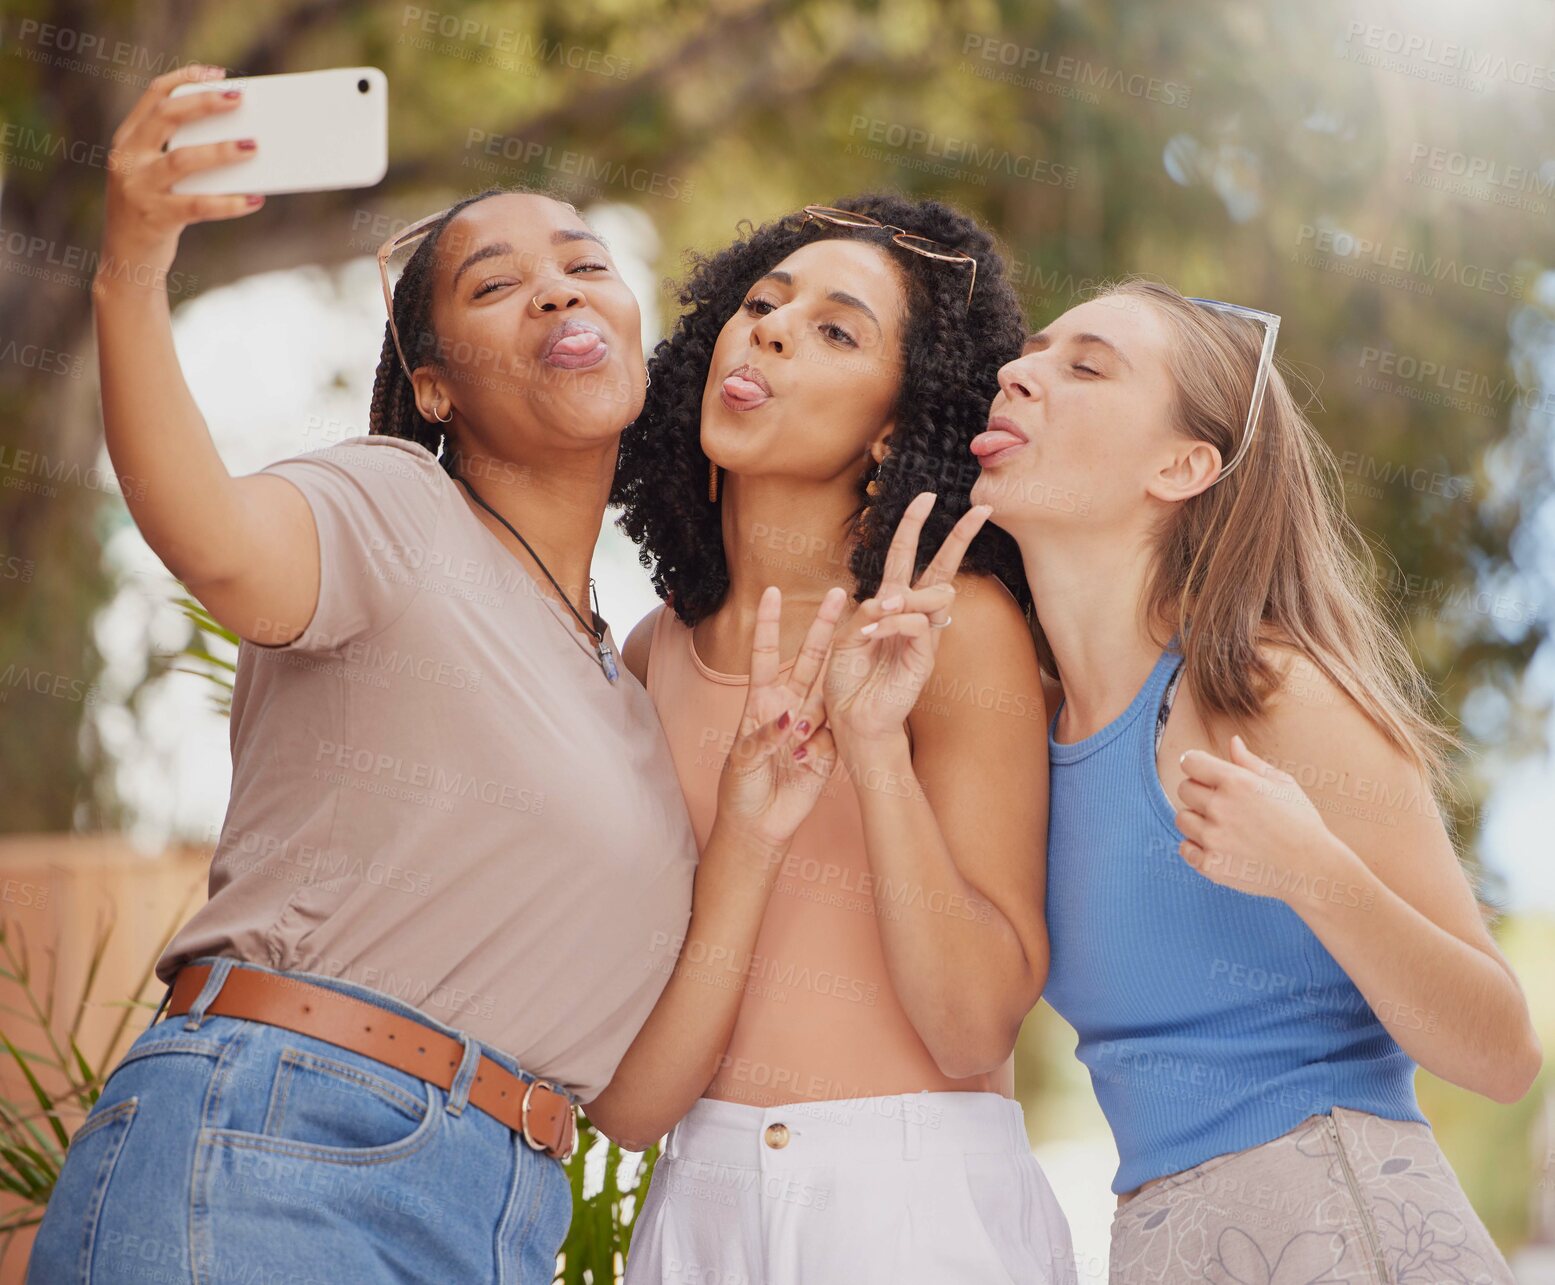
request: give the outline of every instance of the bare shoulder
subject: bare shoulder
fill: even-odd
[[[1385,798],[1414,797],[1419,808],[1427,788],[1422,773],[1406,752],[1392,743],[1379,725],[1324,667],[1293,646],[1272,642],[1259,645],[1262,653],[1280,676],[1258,721],[1247,729],[1246,738],[1253,751],[1290,775],[1306,789]]]
[[[943,714],[957,708],[993,713],[1016,714],[1041,721],[1045,707],[1042,678],[1029,622],[1013,595],[996,577],[966,573],[955,577],[957,596],[951,606],[952,626],[942,631],[934,670],[911,717],[914,725],[922,725],[925,715]]]
[[[953,579],[957,594],[951,608],[952,626],[944,631],[937,666],[976,666],[985,670],[994,665],[1008,665],[1037,679],[1038,672],[1035,645],[1029,622],[1021,608],[1006,586],[996,576],[962,572]]]
[[[668,608],[667,604],[662,603],[648,612],[632,629],[622,647],[622,660],[630,672],[646,687],[652,640],[659,615]]]

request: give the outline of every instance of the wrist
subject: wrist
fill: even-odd
[[[148,264],[136,266],[121,260],[109,262],[106,258],[100,261],[91,283],[91,297],[96,308],[129,306],[141,308],[149,304],[166,309],[169,305],[166,271],[155,269]]]
[[[101,246],[92,281],[93,296],[101,298],[128,296],[165,295],[168,290],[168,276],[176,251],[176,243],[136,244],[105,238]]]
[[[861,805],[868,813],[880,802],[889,807],[899,807],[905,802],[921,802],[927,799],[923,785],[916,775],[909,738],[903,728],[888,736],[861,738],[838,745],[839,765],[858,797]]]
[[[1348,912],[1370,910],[1375,902],[1377,883],[1370,870],[1353,850],[1324,826],[1303,848],[1303,860],[1281,894],[1281,899],[1315,930],[1320,923],[1331,923]]]
[[[702,856],[704,864],[710,855],[718,862],[761,875],[774,874],[790,848],[791,838],[775,839],[750,822],[739,820],[729,820],[719,816],[715,820]]]
[[[889,730],[882,732],[857,732],[845,726],[833,726],[832,731],[840,759],[847,763],[870,764],[897,761],[910,756],[906,724],[904,722]]]

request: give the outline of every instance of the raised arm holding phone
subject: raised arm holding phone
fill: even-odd
[[[30,1280],[125,1279],[148,1259],[196,1278],[550,1281],[571,1210],[565,1171],[579,1103],[609,1135],[642,1147],[664,1132],[706,1087],[733,1023],[740,995],[661,949],[671,939],[735,961],[750,955],[778,860],[835,761],[820,681],[846,596],[828,592],[811,624],[784,621],[777,589],[763,597],[751,663],[752,686],[720,786],[718,822],[699,857],[653,705],[636,679],[613,671],[614,638],[588,598],[590,562],[611,485],[621,429],[641,410],[644,376],[638,306],[602,242],[570,205],[533,194],[490,191],[429,219],[395,290],[373,394],[370,434],[236,478],[226,470],[177,363],[166,290],[138,273],[102,273],[94,286],[106,439],[115,468],[144,482],[126,498],[146,541],[215,618],[242,637],[233,702],[233,794],[212,865],[209,902],[178,932],[157,966],[170,991],[156,1020],[115,1069],[73,1143],[33,1251]],[[179,178],[243,163],[258,150],[240,139],[162,150],[181,125],[236,108],[229,91],[173,95],[174,87],[220,77],[217,69],[186,68],[155,80],[113,136],[103,261],[142,266],[160,283],[187,224],[253,213],[261,198],[172,191]],[[909,631],[937,602],[863,605],[846,629],[879,617]],[[803,663],[780,682],[775,661],[784,632],[804,636]]]

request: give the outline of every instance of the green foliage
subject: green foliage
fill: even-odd
[[[57,952],[48,950],[46,972],[38,974],[22,927],[13,921],[0,921],[0,979],[15,985],[25,1007],[0,1004],[6,1030],[0,1030],[0,1044],[21,1075],[28,1092],[19,1099],[0,1094],[0,1191],[10,1197],[8,1212],[0,1217],[0,1259],[17,1231],[40,1222],[67,1152],[71,1130],[96,1104],[105,1073],[126,1041],[135,1013],[155,1007],[133,998],[114,1001],[122,1010],[94,1061],[79,1046],[86,1013],[101,1003],[93,998],[112,929],[111,921],[101,920],[97,928],[80,994],[66,1015],[55,1007]],[[160,947],[145,967],[129,995],[138,998],[150,982]]]
[[[623,1210],[628,1199],[632,1202],[634,1220],[661,1150],[656,1144],[639,1157],[631,1186],[621,1186],[624,1154],[618,1145],[597,1131],[584,1117],[580,1117],[578,1149],[567,1165],[573,1196],[573,1218],[562,1252],[563,1269],[557,1280],[563,1285],[612,1285],[622,1269],[630,1246],[632,1223],[623,1221]],[[586,1181],[585,1168],[601,1167],[598,1190]]]
[[[210,683],[216,689],[212,695],[213,707],[223,716],[230,718],[233,680],[236,670],[235,662],[226,657],[227,651],[235,651],[240,641],[237,635],[219,624],[200,603],[187,595],[174,600],[194,629],[190,638],[171,666],[174,671],[194,674]],[[223,644],[220,655],[212,651],[212,642]]]

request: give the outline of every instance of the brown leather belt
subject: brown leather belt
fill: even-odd
[[[234,967],[206,1012],[264,1023],[330,1043],[449,1090],[465,1052],[460,1042],[414,1020],[336,990],[279,973]],[[522,1136],[531,1147],[566,1161],[571,1155],[576,1142],[575,1112],[569,1099],[545,1080],[526,1082],[482,1054],[469,1093],[469,1102]],[[187,965],[175,976],[167,1017],[181,1016],[191,1008],[209,975],[211,965]]]

